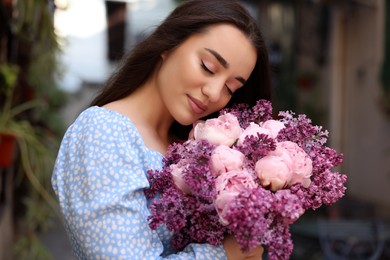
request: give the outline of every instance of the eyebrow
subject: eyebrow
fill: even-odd
[[[224,68],[228,68],[229,67],[229,63],[216,51],[212,49],[206,48],[205,49],[205,50],[212,54],[217,60]],[[243,84],[247,83],[246,82],[246,81],[243,77],[239,76],[234,78],[239,81]]]

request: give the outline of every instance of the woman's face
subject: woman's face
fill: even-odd
[[[250,40],[238,29],[232,25],[224,24],[220,24],[208,27],[203,33],[193,35],[176,48],[162,55],[162,62],[157,74],[157,87],[163,102],[172,117],[182,125],[188,125],[203,117],[208,115],[225,107],[236,90],[242,87],[245,82],[249,77],[256,63],[257,57],[255,48]]]

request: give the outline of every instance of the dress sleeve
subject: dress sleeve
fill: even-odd
[[[225,252],[222,246],[213,246],[206,244],[191,244],[182,251],[175,254],[166,255],[161,236],[169,236],[168,232],[162,234],[149,228],[147,218],[149,211],[143,189],[149,186],[145,173],[145,167],[142,157],[142,147],[138,138],[131,134],[135,130],[107,120],[103,122],[95,118],[81,118],[70,127],[64,136],[56,162],[52,179],[52,184],[59,201],[64,218],[65,225],[76,259],[217,259],[226,259]]]

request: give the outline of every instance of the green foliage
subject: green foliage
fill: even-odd
[[[53,256],[49,253],[45,247],[35,234],[34,235],[33,233],[28,236],[22,237],[16,244],[13,249],[13,252],[16,259],[20,259],[41,260],[48,260],[53,259]]]
[[[0,64],[0,81],[1,91],[2,91],[4,95],[9,96],[11,95],[13,90],[13,86],[15,85],[18,75],[19,69],[19,67],[15,65],[4,64]]]
[[[4,132],[13,133],[19,135],[23,135],[23,131],[27,122],[19,121],[17,118],[18,115],[27,110],[40,105],[40,103],[36,100],[29,101],[18,105],[13,107],[13,101],[14,93],[19,72],[19,67],[15,65],[4,64],[0,64],[0,80],[1,88],[3,92],[5,100],[3,105],[0,111],[0,132]]]
[[[57,204],[52,195],[48,192],[50,189],[50,177],[54,159],[50,143],[53,143],[53,139],[45,135],[45,130],[39,127],[32,125],[30,121],[18,117],[21,113],[38,106],[44,104],[38,100],[33,100],[13,106],[12,104],[14,93],[19,71],[17,67],[12,65],[2,64],[0,67],[1,88],[4,92],[5,101],[0,111],[0,133],[7,133],[16,136],[20,155],[21,167],[20,174],[16,175],[15,182],[17,186],[22,184],[25,179],[30,185],[27,191],[28,194],[24,200],[25,210],[25,214],[21,222],[25,225],[24,230],[27,230],[26,235],[22,235],[19,241],[15,246],[15,251],[19,254],[26,254],[38,257],[28,259],[44,259],[45,254],[44,249],[38,242],[33,234],[39,230],[47,230],[49,224],[49,220],[57,210]],[[23,257],[17,259],[27,259]]]
[[[48,0],[24,0],[14,2],[12,15],[9,19],[7,25],[12,35],[12,40],[4,40],[9,44],[18,43],[8,49],[14,49],[20,57],[12,60],[1,60],[0,65],[0,133],[9,133],[17,137],[18,155],[14,164],[15,171],[14,190],[16,199],[13,203],[23,205],[22,214],[16,220],[17,226],[17,241],[13,249],[15,259],[53,259],[39,239],[37,234],[50,228],[53,218],[58,212],[57,203],[54,198],[50,183],[51,173],[54,166],[55,157],[64,129],[56,113],[66,102],[66,96],[57,86],[57,80],[61,73],[61,66],[57,60],[61,51],[54,28],[52,11]],[[32,92],[31,96],[27,98],[22,95],[28,90]],[[2,57],[10,57],[4,50],[0,50]]]

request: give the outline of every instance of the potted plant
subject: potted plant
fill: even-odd
[[[1,93],[0,118],[0,167],[8,167],[15,166],[13,170],[15,180],[14,183],[21,184],[25,178],[31,184],[27,191],[28,195],[22,200],[25,205],[25,215],[20,224],[25,227],[22,229],[27,233],[15,246],[17,251],[32,253],[27,248],[34,248],[35,251],[40,248],[36,254],[37,259],[48,259],[47,252],[40,244],[35,234],[36,230],[44,230],[48,228],[50,224],[48,217],[57,206],[57,204],[45,185],[47,178],[48,166],[48,162],[52,161],[52,155],[46,142],[48,137],[43,135],[40,128],[32,124],[30,120],[31,114],[27,117],[23,117],[25,113],[44,106],[44,102],[38,99],[34,99],[14,105],[14,96],[17,85],[19,72],[18,65],[0,64],[0,88],[3,93]],[[36,244],[32,244],[34,240]]]
[[[18,117],[24,112],[30,109],[45,106],[44,102],[34,99],[13,106],[13,98],[19,71],[18,66],[7,64],[0,64],[0,86],[3,91],[4,99],[3,105],[0,108],[0,138],[7,141],[0,144],[1,145],[5,145],[5,147],[0,146],[3,153],[3,148],[9,148],[9,154],[2,154],[6,157],[11,159],[11,161],[4,162],[6,167],[11,165],[17,148],[20,155],[19,157],[21,164],[27,175],[30,173],[44,171],[43,168],[47,168],[42,164],[37,161],[43,161],[50,156],[50,152],[46,149],[45,144],[39,133],[39,128],[33,125],[26,119]],[[33,179],[38,176],[32,176]],[[33,185],[37,188],[37,185]]]
[[[6,145],[14,149],[3,155],[4,148],[0,147],[0,168],[7,167],[6,176],[12,179],[12,185],[5,188],[11,191],[12,201],[8,207],[12,209],[12,224],[13,235],[11,252],[13,259],[52,259],[44,243],[40,240],[40,236],[59,218],[58,206],[54,198],[50,182],[51,172],[54,166],[56,152],[64,131],[62,122],[58,112],[66,102],[66,95],[57,87],[58,79],[61,75],[61,65],[58,61],[58,56],[61,52],[60,44],[64,39],[57,37],[54,28],[54,13],[56,5],[54,0],[36,0],[32,1],[0,1],[0,41],[3,45],[0,49],[0,145]],[[3,163],[1,159],[9,159]]]
[[[28,137],[34,130],[28,122],[17,118],[18,115],[27,110],[40,105],[36,100],[29,101],[13,107],[13,96],[18,76],[19,69],[16,65],[4,64],[0,64],[0,82],[1,90],[3,90],[4,102],[0,109],[0,152],[1,150],[0,159],[0,167],[8,167],[12,164],[16,146],[16,141],[32,137]]]
[[[0,167],[7,168],[11,165],[14,157],[15,149],[16,136],[12,133],[10,124],[12,125],[10,119],[13,113],[11,109],[12,97],[12,88],[16,81],[17,77],[17,70],[18,70],[16,66],[11,66],[4,64],[0,66],[0,80],[1,88],[4,92],[5,101],[0,114]]]

